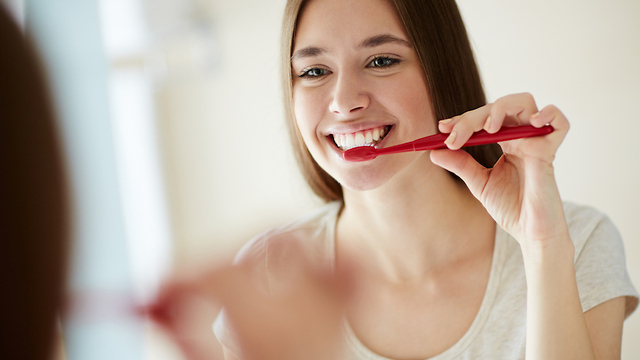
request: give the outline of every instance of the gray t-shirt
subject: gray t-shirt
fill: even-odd
[[[461,359],[524,359],[525,351],[526,305],[526,283],[522,255],[519,244],[505,231],[497,226],[490,277],[481,306],[471,326],[457,343],[431,360]],[[606,216],[592,208],[566,203],[564,208],[575,250],[575,266],[580,299],[584,311],[613,298],[626,296],[626,316],[630,315],[638,305],[638,295],[627,274],[623,244],[616,228]],[[297,242],[317,265],[330,270],[334,267],[335,253],[335,229],[341,202],[334,202],[326,205],[289,225],[271,230],[255,238],[244,246],[236,258],[238,262],[251,261],[257,281],[268,293],[287,283],[287,278],[291,276],[291,257],[287,256],[287,244]],[[361,343],[345,320],[343,328],[343,353],[339,360],[390,360],[371,351]],[[220,342],[232,353],[239,353],[233,331],[226,325],[224,310],[214,324],[214,331]]]

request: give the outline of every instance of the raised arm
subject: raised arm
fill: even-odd
[[[561,199],[555,181],[553,163],[556,152],[570,127],[567,118],[554,106],[547,106],[539,112],[532,96],[528,94],[517,94],[504,97],[493,103],[453,118],[440,121],[439,130],[450,135],[447,142],[449,149],[433,151],[431,157],[433,162],[458,175],[481,202],[498,224],[512,235],[521,245],[527,281],[527,320],[526,359],[592,359],[597,358],[608,359],[620,357],[620,330],[604,334],[604,330],[621,329],[623,318],[618,300],[605,303],[594,308],[588,314],[583,313],[578,292],[574,262],[574,246],[570,237]],[[504,155],[492,169],[484,168],[465,152],[457,151],[476,130],[484,129],[493,133],[503,126],[529,124],[540,127],[550,123],[556,130],[547,136],[500,142]]]

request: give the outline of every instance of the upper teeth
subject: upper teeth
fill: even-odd
[[[333,139],[337,146],[343,150],[346,150],[354,147],[363,146],[371,146],[375,145],[378,141],[382,139],[387,132],[386,127],[385,126],[352,133],[342,134],[333,134]]]

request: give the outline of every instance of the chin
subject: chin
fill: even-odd
[[[346,179],[342,179],[338,181],[343,187],[352,191],[367,191],[376,189],[384,185],[389,179],[384,180],[377,177],[367,177],[357,176],[355,177],[349,177]]]
[[[354,191],[368,191],[377,189],[397,180],[402,184],[409,178],[415,178],[418,174],[428,170],[431,163],[427,153],[407,153],[405,154],[397,154],[392,157],[382,158],[378,158],[374,160],[369,164],[358,168],[344,169],[333,174],[329,173],[345,188]]]
[[[343,169],[339,173],[331,175],[345,188],[354,191],[367,191],[379,188],[385,185],[397,173],[399,169],[395,169],[396,166],[387,166],[390,164],[381,164],[370,164],[365,166],[361,166],[356,169]]]

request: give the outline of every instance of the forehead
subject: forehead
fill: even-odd
[[[294,50],[305,46],[316,46],[329,47],[342,45],[347,46],[357,46],[363,39],[380,34],[389,34],[400,38],[407,39],[402,25],[392,4],[386,0],[311,0],[306,5],[299,18],[294,45]]]

